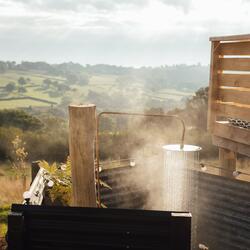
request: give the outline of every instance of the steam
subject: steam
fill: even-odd
[[[133,139],[133,141],[139,141],[141,142],[139,146],[134,148],[133,149],[129,156],[132,160],[133,165],[133,176],[129,175],[125,178],[122,179],[123,185],[125,182],[126,186],[132,186],[137,190],[143,190],[147,192],[145,203],[143,209],[182,211],[190,211],[190,207],[192,179],[191,173],[186,168],[192,168],[197,163],[199,158],[198,147],[185,146],[183,150],[180,149],[180,140],[182,128],[179,122],[171,119],[158,119],[154,120],[150,119],[146,121],[145,118],[132,118],[128,123],[129,131],[133,131],[130,135]],[[165,144],[176,144],[169,147],[164,147]]]

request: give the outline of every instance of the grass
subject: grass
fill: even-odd
[[[30,80],[30,82],[37,84],[42,84],[43,80],[47,79],[48,78],[52,80],[60,82],[64,82],[65,80],[65,79],[61,77],[57,77],[49,75],[37,73],[21,71],[16,71],[10,70],[5,73],[2,73],[0,77],[0,86],[4,86],[10,82],[11,81],[17,82],[20,77],[29,78]]]
[[[50,105],[45,103],[40,102],[31,100],[15,100],[11,101],[1,101],[0,104],[2,109],[8,109],[23,108],[27,108],[31,106],[42,107],[50,107]]]
[[[22,200],[22,192],[23,194],[22,181],[19,179],[14,179],[16,178],[11,179],[10,177],[0,177],[0,183],[1,181],[0,190],[0,237],[4,237],[5,234],[7,230],[7,216],[9,212],[10,208],[11,203],[20,203]]]
[[[1,193],[0,200],[0,207],[3,206],[8,205],[12,203],[19,203],[22,201],[23,193],[26,190],[23,190],[23,184],[22,179],[21,179],[17,177],[13,176],[11,177],[1,177],[0,179],[1,183],[0,188],[0,195]]]
[[[28,72],[22,71],[16,71],[10,70],[5,73],[0,74],[0,87],[4,87],[6,85],[11,81],[17,84],[20,77],[28,78],[31,80],[24,87],[26,88],[27,92],[21,95],[23,95],[31,97],[40,98],[48,101],[52,101],[58,103],[60,103],[62,97],[51,97],[46,90],[41,90],[39,87],[43,82],[47,78],[52,80],[61,83],[65,81],[65,79],[61,77],[57,77],[39,73]],[[22,108],[33,107],[50,107],[50,105],[39,101],[31,100],[12,100],[8,101],[0,101],[0,109]],[[7,98],[20,95],[16,92],[13,92],[10,94],[5,93],[1,88],[0,93],[1,98]]]
[[[75,91],[68,91],[58,96],[50,96],[49,92],[52,91],[52,94],[59,94],[51,89],[43,89],[40,87],[44,80],[47,79],[55,80],[61,83],[65,82],[65,78],[48,75],[36,72],[24,71],[17,71],[10,70],[0,75],[0,99],[3,98],[17,96],[21,96],[17,91],[10,94],[5,93],[1,88],[11,81],[17,82],[20,77],[28,78],[31,80],[25,86],[27,92],[21,95],[37,98],[40,98],[48,101],[52,101],[60,104],[64,95],[72,96],[72,100],[78,100],[80,96],[82,102],[91,90],[100,94],[106,94],[111,95],[118,93],[122,93],[129,98],[133,97],[136,93],[136,96],[147,100],[158,101],[165,101],[170,99],[175,101],[179,101],[183,98],[193,96],[192,92],[187,93],[187,92],[178,91],[173,89],[163,89],[156,91],[152,91],[145,89],[143,82],[129,82],[121,84],[117,75],[95,75],[90,77],[88,85],[81,86],[77,85],[71,85],[71,89],[75,89]],[[33,107],[50,107],[50,105],[39,101],[31,100],[14,100],[10,101],[0,101],[0,109],[22,108]]]
[[[117,84],[116,79],[117,81],[117,76],[115,75],[95,75],[97,76],[93,76],[90,78],[89,85],[110,85],[108,86],[112,85]]]
[[[16,172],[12,169],[11,164],[7,162],[1,162],[0,165],[0,184],[1,182],[0,189],[0,238],[4,236],[6,232],[7,228],[7,216],[9,212],[11,204],[14,203],[21,203],[23,199],[23,192],[29,188],[30,179],[29,175],[26,181],[26,187],[24,191],[23,184],[23,179],[17,176]],[[31,173],[29,168],[27,168],[27,169],[27,174]],[[0,241],[0,245],[1,247],[1,243]]]
[[[7,217],[10,210],[10,206],[5,205],[5,206],[0,207],[0,237],[4,237],[7,231]]]

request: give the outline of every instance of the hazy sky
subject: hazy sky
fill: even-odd
[[[51,63],[69,61],[78,62],[82,64],[94,64],[101,63],[136,66],[147,65],[155,66],[159,65],[184,63],[191,64],[197,63],[209,64],[210,51],[209,36],[250,33],[250,0],[0,0],[0,60],[14,60],[47,61]]]

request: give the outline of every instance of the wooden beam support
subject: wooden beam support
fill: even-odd
[[[224,36],[210,37],[210,41],[238,41],[240,42],[245,41],[249,41],[250,39],[250,34],[241,34],[243,35],[238,35]]]
[[[216,110],[215,103],[218,98],[218,86],[219,88],[218,79],[219,63],[219,42],[212,42],[211,47],[211,53],[210,72],[209,89],[208,110],[208,115],[207,124],[208,130],[213,131],[213,126],[216,119]]]
[[[230,140],[236,142],[243,144],[248,145],[250,141],[250,134],[248,130],[249,129],[245,129],[233,126],[228,123],[222,122],[216,122],[214,125],[214,135],[222,137]]]
[[[245,144],[243,144],[236,142],[217,136],[212,136],[212,138],[213,144],[219,147],[225,148],[243,155],[250,157],[250,146]]]
[[[219,148],[219,155],[220,167],[221,167],[226,170],[220,170],[220,174],[223,176],[231,177],[231,178],[233,177],[232,172],[236,170],[236,166],[237,154],[234,152],[230,150],[223,148]]]
[[[72,176],[73,194],[73,206],[90,207],[96,207],[96,199],[95,176],[94,153],[94,147],[96,128],[96,106],[92,104],[87,105],[69,105],[69,146],[71,165]]]

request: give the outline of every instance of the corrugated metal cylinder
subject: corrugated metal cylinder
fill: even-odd
[[[163,146],[164,152],[164,183],[165,181],[164,190],[164,209],[174,211],[190,211],[191,193],[192,188],[191,184],[192,180],[191,171],[188,171],[189,168],[193,169],[199,160],[199,152],[201,149],[200,147],[191,145],[185,145],[182,149],[179,144],[175,144],[171,145],[167,145]]]

